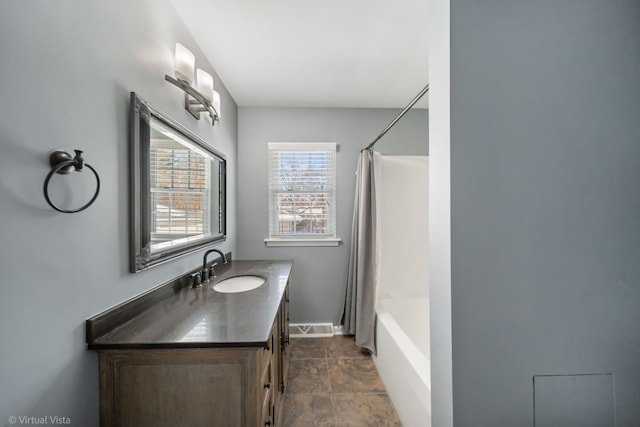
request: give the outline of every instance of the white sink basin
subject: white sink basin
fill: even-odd
[[[241,276],[236,276],[222,280],[212,287],[216,292],[227,293],[233,293],[244,292],[255,289],[264,284],[265,283],[265,279],[261,277],[252,275],[245,275]]]

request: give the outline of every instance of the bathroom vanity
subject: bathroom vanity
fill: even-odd
[[[217,278],[199,288],[192,288],[189,275],[172,281],[87,320],[87,340],[88,348],[99,352],[100,390],[100,426],[229,426],[281,426],[289,357],[288,348],[288,287],[292,261],[233,261],[216,269]],[[246,275],[258,276],[265,279],[265,283],[253,290],[235,293],[219,293],[212,287],[228,278]]]

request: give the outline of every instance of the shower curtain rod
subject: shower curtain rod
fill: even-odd
[[[428,92],[429,88],[429,84],[427,84],[409,104],[405,107],[403,111],[399,113],[391,123],[379,134],[377,138],[366,147],[363,151],[370,149],[393,127],[414,105],[420,99]]]

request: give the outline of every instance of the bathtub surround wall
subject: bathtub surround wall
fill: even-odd
[[[389,156],[376,153],[374,169],[375,179],[375,209],[376,227],[375,238],[376,292],[375,311],[377,315],[376,334],[377,353],[374,360],[382,380],[404,427],[431,427],[431,410],[429,348],[429,317],[428,246],[429,236],[426,218],[429,212],[428,199],[429,161],[427,156]]]
[[[361,149],[368,145],[401,110],[397,109],[301,108],[272,108],[240,107],[239,112],[239,146],[238,150],[239,166],[238,244],[237,259],[294,259],[294,266],[291,279],[290,303],[291,323],[338,323],[344,300],[350,239],[357,157]],[[337,247],[286,247],[282,248],[266,247],[263,240],[268,235],[267,156],[266,144],[271,141],[334,141],[338,143],[337,162],[337,231],[343,242]],[[428,136],[427,109],[409,111],[376,146],[376,150],[389,154],[427,155],[428,151]]]
[[[377,275],[376,303],[381,299],[399,296],[411,298],[428,298],[429,294],[428,274],[429,270],[428,248],[429,236],[428,224],[423,218],[428,217],[429,207],[428,202],[429,156],[411,156],[381,155],[376,152],[374,160],[376,215],[376,259]]]
[[[128,272],[128,131],[129,91],[136,91],[155,107],[167,113],[228,157],[228,240],[217,247],[235,252],[237,111],[234,103],[167,0],[90,2],[77,0],[0,2],[0,95],[0,235],[0,326],[0,425],[10,424],[10,417],[66,417],[76,426],[98,426],[98,379],[97,354],[85,350],[85,319],[200,265],[202,252],[194,253],[134,275]],[[48,171],[47,154],[52,148],[83,149],[85,160],[98,170],[103,184],[97,201],[85,211],[75,214],[60,214],[48,206],[43,197],[42,184]],[[196,122],[183,107],[183,92],[163,80],[165,74],[173,74],[173,48],[180,41],[195,52],[200,67],[213,74],[223,103],[222,121],[214,127],[205,119]],[[60,183],[74,181],[81,176],[64,176]]]
[[[450,111],[444,103],[430,103],[432,130],[450,114],[451,145],[441,150],[434,149],[440,144],[431,134],[432,169],[447,156],[437,156],[450,148],[451,186],[451,308],[453,328],[453,423],[436,423],[436,374],[443,365],[433,359],[434,426],[473,426],[484,425],[533,426],[535,421],[564,418],[573,421],[554,424],[589,426],[595,420],[605,420],[601,425],[640,426],[640,319],[640,191],[640,25],[640,3],[635,0],[596,1],[450,0],[451,74]],[[597,395],[611,397],[610,405],[584,405]],[[576,382],[557,376],[552,385],[544,375],[576,375]],[[552,414],[544,403],[552,399],[557,403]],[[605,374],[597,377],[578,379],[576,374]],[[431,80],[433,97],[439,84]],[[433,309],[438,307],[432,286]],[[572,411],[566,402],[584,410]],[[439,192],[448,184],[438,181]]]

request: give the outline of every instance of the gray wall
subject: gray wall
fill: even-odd
[[[400,111],[393,109],[250,108],[240,107],[239,112],[239,141],[238,154],[239,170],[238,193],[238,223],[237,256],[242,259],[294,259],[291,292],[291,322],[296,323],[339,323],[345,292],[357,159],[360,150],[370,143]],[[286,142],[316,141],[338,142],[339,146],[337,156],[337,231],[343,242],[337,247],[266,247],[264,241],[268,234],[267,161],[267,142]],[[428,135],[427,110],[411,110],[376,146],[377,151],[386,154],[428,155]]]
[[[213,128],[204,119],[197,123],[183,108],[182,92],[164,80],[164,74],[172,74],[174,43],[180,42],[193,49],[198,66],[213,71],[168,2],[156,0],[89,2],[82,0],[0,1],[0,235],[0,425],[8,425],[9,416],[66,416],[77,426],[98,426],[98,375],[97,354],[86,350],[84,319],[198,266],[201,254],[193,254],[135,275],[128,272],[128,129],[129,91],[136,91],[153,105],[175,118],[229,157],[229,239],[220,247],[235,251],[237,107],[224,88],[218,84],[224,106],[222,124]],[[56,212],[46,204],[41,188],[48,170],[47,155],[52,148],[84,149],[86,161],[98,170],[102,179],[102,191],[94,205],[84,212],[71,215]],[[65,176],[67,185],[81,176]]]
[[[602,394],[614,399],[617,426],[640,426],[640,190],[640,3],[636,0],[599,1],[451,0],[451,150],[453,389],[454,422],[456,426],[533,426],[532,380],[535,375],[614,373],[615,398],[604,380]],[[591,425],[592,417],[578,413],[578,425]],[[596,395],[581,388],[578,380],[574,392]],[[549,387],[555,394],[563,387]],[[558,406],[568,403],[561,399],[555,401]]]

